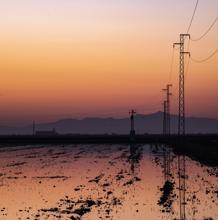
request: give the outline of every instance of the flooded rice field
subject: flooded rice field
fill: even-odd
[[[170,152],[170,181],[166,182],[165,169],[165,165],[162,146],[144,145],[67,145],[61,146],[45,145],[43,146],[31,146],[1,147],[0,152],[0,220],[30,219],[37,220],[46,219],[53,220],[57,219],[86,220],[102,220],[106,219],[111,220],[141,220],[180,219],[180,203],[178,173],[178,157]],[[218,220],[218,169],[205,166],[186,157],[185,196],[186,203],[184,206],[187,220]]]

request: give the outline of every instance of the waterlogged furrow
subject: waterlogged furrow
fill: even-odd
[[[157,220],[162,219],[179,218],[179,206],[178,171],[177,156],[170,152],[170,176],[168,181],[164,176],[164,167],[163,146],[137,145],[80,145],[48,146],[9,147],[0,149],[0,191],[1,195],[0,206],[0,219],[4,220],[19,219],[32,219],[36,220],[45,219],[98,220],[96,219],[123,220],[139,220],[150,219]],[[218,193],[217,168],[212,168],[204,166],[186,157],[186,211],[187,219],[218,219],[218,214],[216,211],[218,207]]]

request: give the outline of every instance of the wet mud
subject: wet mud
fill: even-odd
[[[47,145],[43,146],[19,146],[12,148],[0,148],[0,191],[1,195],[0,206],[0,220],[32,219],[36,220],[47,219],[95,220],[102,219],[138,220],[151,219],[155,220],[172,218],[177,219],[179,215],[178,196],[177,163],[176,156],[172,152],[171,162],[172,166],[171,181],[165,181],[163,170],[163,159],[161,147],[149,145],[64,145],[56,146]],[[187,158],[187,190],[186,194],[187,198],[187,214],[190,218],[197,219],[218,219],[217,206],[218,208],[218,183],[217,179],[218,169],[215,167],[209,167]]]

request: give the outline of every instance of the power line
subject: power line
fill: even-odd
[[[198,41],[204,38],[212,29],[215,25],[218,20],[218,15],[216,18],[205,32],[205,33],[200,36],[199,38],[193,39],[191,37],[191,41]]]
[[[212,57],[216,55],[217,52],[218,54],[218,50],[217,48],[214,52],[207,57],[201,60],[196,59],[191,56],[191,60],[194,62],[198,63],[202,63],[207,61],[212,58]]]
[[[185,66],[185,67],[186,81],[187,79],[187,75],[189,70],[190,60],[190,56],[188,56],[188,60]],[[190,51],[190,38],[188,38],[188,42],[187,51]]]
[[[199,3],[199,0],[197,0],[196,3],[193,14],[192,15],[189,25],[187,30],[187,34],[188,34],[191,28],[194,18],[194,17],[196,13],[197,8]]]
[[[188,56],[188,60],[185,67],[186,81],[188,77],[189,68],[190,64],[190,58]]]
[[[175,47],[173,47],[172,52],[172,54],[170,66],[170,70],[169,75],[168,84],[171,82],[172,78],[172,74],[174,61],[175,49]]]

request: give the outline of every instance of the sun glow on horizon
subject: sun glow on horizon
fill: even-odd
[[[14,0],[0,1],[0,14],[1,36],[0,41],[1,105],[0,122],[8,124],[13,121],[19,123],[29,121],[34,118],[41,120],[48,120],[66,116],[75,117],[98,115],[125,116],[130,108],[136,108],[139,112],[146,113],[161,110],[162,96],[161,90],[168,81],[172,48],[172,43],[178,40],[179,33],[186,28],[187,23],[193,9],[193,1],[185,2],[168,0],[163,2],[158,0],[152,1],[145,1],[137,0],[133,2],[121,0],[103,1],[96,0],[90,1],[43,1],[23,0],[18,2]],[[196,64],[191,62],[187,76],[187,111],[189,115],[198,115],[218,118],[218,104],[213,102],[216,98],[218,78],[217,69],[217,55],[205,64]],[[217,14],[218,2],[211,0],[207,2],[202,2],[193,25],[193,36],[199,36]],[[210,35],[201,42],[191,44],[190,49],[194,57],[201,59],[205,57],[218,46],[217,37],[218,30],[216,25]],[[173,87],[173,103],[172,108],[173,112],[177,113],[178,73],[178,51],[175,51],[172,79]]]

